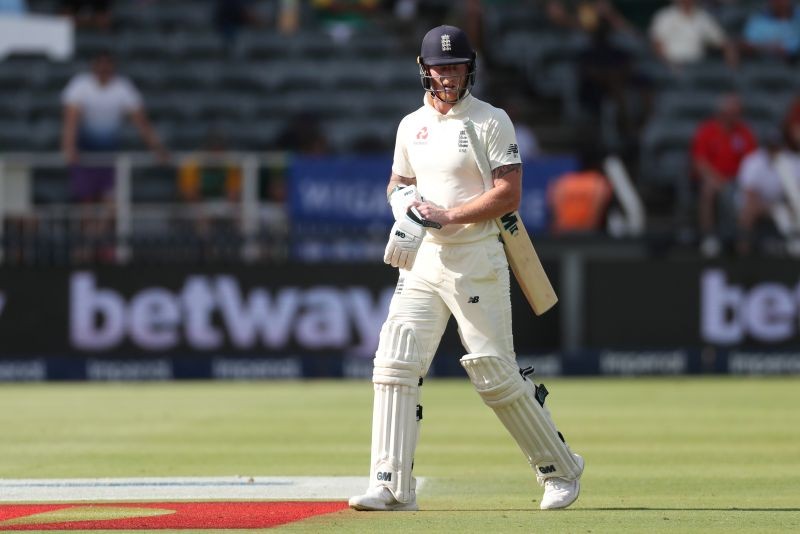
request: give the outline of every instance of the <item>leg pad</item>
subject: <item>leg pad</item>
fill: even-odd
[[[403,323],[387,322],[382,328],[378,350],[375,357],[373,374],[374,394],[370,487],[387,487],[400,503],[412,502],[414,495],[414,482],[412,474],[413,459],[418,437],[418,422],[421,418],[422,409],[419,403],[419,390],[422,368],[419,352],[413,330]]]
[[[542,391],[537,391],[537,386],[533,383],[532,376],[524,377],[513,360],[485,354],[468,354],[461,359],[461,363],[467,372],[474,386],[486,404],[491,407],[506,428],[516,441],[535,471],[540,482],[547,478],[556,477],[572,480],[579,478],[582,470],[556,429],[548,410],[544,407]]]

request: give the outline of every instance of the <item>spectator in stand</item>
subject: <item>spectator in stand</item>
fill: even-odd
[[[784,118],[782,127],[785,140],[789,149],[794,152],[800,153],[800,94],[793,99],[793,100]]]
[[[81,202],[96,202],[104,199],[109,193],[113,185],[113,177],[106,173],[100,174],[89,172],[78,165],[81,152],[110,152],[118,150],[123,120],[127,115],[140,132],[147,144],[161,160],[167,159],[167,152],[149,121],[145,112],[141,95],[129,79],[116,74],[114,60],[110,53],[99,53],[93,60],[91,72],[77,74],[69,82],[61,95],[64,108],[64,120],[62,132],[62,148],[66,161],[73,166],[71,189],[74,200]]]
[[[111,12],[112,4],[112,0],[61,0],[61,12],[71,17],[77,26],[97,29],[107,31],[111,29],[112,21]]]
[[[673,0],[673,4],[658,11],[654,17],[650,30],[650,35],[656,54],[664,63],[675,71],[679,71],[683,66],[698,63],[706,57],[706,47],[711,45],[722,50],[727,64],[732,68],[738,67],[739,59],[737,50],[733,43],[729,40],[720,24],[706,11],[697,5],[696,0]]]
[[[791,234],[794,225],[786,201],[786,197],[783,183],[776,169],[776,162],[783,149],[781,133],[777,130],[765,133],[763,147],[752,152],[743,160],[738,178],[739,197],[739,232],[737,248],[740,255],[748,255],[752,252],[753,246],[760,236],[755,234],[767,233],[776,234],[776,229],[785,234]],[[794,154],[790,159],[795,170],[795,174],[800,184],[800,162]]]
[[[26,0],[0,0],[0,15],[21,15],[27,13],[28,9],[27,10]]]
[[[795,6],[792,0],[768,0],[764,9],[756,11],[749,16],[744,28],[742,47],[746,52],[793,61],[797,59],[800,48],[800,7]]]
[[[600,154],[596,148],[584,150],[580,170],[564,174],[556,178],[548,185],[547,202],[551,212],[551,231],[556,235],[573,234],[586,234],[603,231],[609,207],[613,197],[613,191],[605,175],[600,171],[601,165]]]
[[[241,195],[242,177],[240,165],[226,160],[227,146],[226,138],[222,131],[215,129],[210,129],[200,152],[210,161],[203,161],[197,156],[188,156],[179,167],[179,174],[178,187],[181,198],[188,202],[197,202],[211,199],[215,200],[220,199],[230,202],[238,202]]]
[[[146,115],[140,93],[128,79],[115,74],[114,60],[109,53],[102,53],[93,58],[91,71],[75,75],[69,82],[62,94],[63,109],[62,150],[70,169],[70,195],[72,200],[80,204],[111,203],[114,180],[114,170],[107,166],[87,165],[80,164],[81,153],[106,153],[118,150],[123,120],[128,115],[146,142],[162,161],[167,159],[168,155]],[[110,221],[93,221],[86,232],[95,236],[109,230]],[[78,260],[92,260],[83,254]]]
[[[181,199],[195,207],[193,232],[201,257],[212,258],[221,251],[219,244],[225,241],[231,230],[231,221],[235,221],[239,211],[237,204],[241,201],[242,185],[242,169],[239,162],[227,156],[228,149],[226,136],[222,130],[213,128],[208,131],[200,153],[187,156],[181,163],[178,172],[178,189]]]
[[[702,234],[701,251],[705,256],[712,257],[718,255],[721,250],[720,233],[727,234],[732,230],[733,223],[735,182],[742,160],[758,146],[755,137],[750,128],[742,119],[742,106],[739,96],[735,94],[726,94],[721,96],[715,116],[701,123],[695,133],[691,149],[692,170],[698,190],[698,213],[700,229]],[[722,223],[720,227],[715,223],[721,219]]]

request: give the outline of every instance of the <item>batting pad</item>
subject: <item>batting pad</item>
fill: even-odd
[[[495,356],[483,354],[468,354],[461,358],[461,362],[477,391],[488,406],[492,408],[500,420],[516,441],[536,473],[540,484],[547,478],[557,477],[573,480],[580,476],[582,470],[575,461],[571,452],[559,435],[549,413],[537,399],[535,393],[535,386],[530,379],[524,379],[513,361]]]
[[[390,489],[398,501],[405,503],[413,499],[412,491],[414,487],[412,472],[414,451],[416,447],[421,409],[419,405],[419,389],[422,367],[413,329],[404,324],[387,320],[382,329],[374,363],[373,379],[374,387],[374,403],[372,429],[372,462],[370,487],[384,486]]]

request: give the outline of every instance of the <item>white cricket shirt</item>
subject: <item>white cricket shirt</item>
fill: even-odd
[[[505,165],[521,163],[513,124],[505,111],[469,95],[456,105],[446,114],[439,113],[428,100],[426,93],[422,107],[403,118],[398,128],[392,171],[397,175],[416,179],[418,190],[424,199],[447,209],[462,205],[481,195],[485,190],[485,186],[469,144],[469,138],[465,130],[464,121],[472,120],[476,135],[483,146],[477,148],[476,152],[485,154],[492,169]],[[443,244],[471,243],[499,233],[492,219],[478,223],[445,225],[441,230],[429,229],[424,239]]]
[[[82,126],[92,133],[116,133],[120,128],[126,114],[142,107],[142,99],[140,94],[130,81],[126,78],[121,76],[115,76],[105,85],[101,85],[95,76],[90,73],[81,73],[72,78],[62,93],[62,104],[67,105],[74,105],[80,108]]]

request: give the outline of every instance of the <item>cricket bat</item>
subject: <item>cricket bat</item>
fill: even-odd
[[[541,315],[554,306],[558,300],[554,289],[535,250],[533,244],[520,216],[519,212],[515,210],[495,219],[496,224],[499,230],[509,264],[526,298],[536,315]],[[491,171],[488,159],[482,150],[473,125],[471,121],[465,121],[464,125],[472,153],[488,191],[493,185],[491,179]]]

